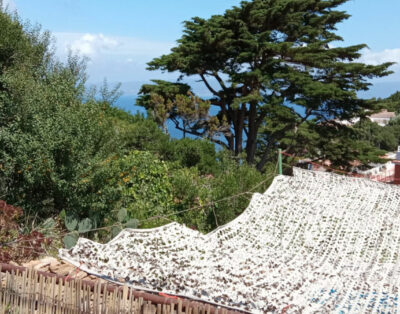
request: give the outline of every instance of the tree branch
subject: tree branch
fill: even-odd
[[[220,97],[218,92],[213,89],[206,79],[204,75],[205,74],[200,72],[199,74],[202,80],[208,89],[211,93],[218,97]]]
[[[296,112],[296,113],[301,119],[300,123],[297,124],[300,125],[306,121],[312,114],[312,112],[313,110],[309,108],[307,108],[306,111],[306,115],[303,117],[299,114]]]
[[[227,144],[220,140],[212,138],[209,137],[209,140],[226,148],[227,149],[229,149],[229,146]]]
[[[212,74],[218,82],[224,91],[228,90],[227,89],[227,88],[224,82],[220,77],[217,72],[213,72],[213,74]]]
[[[200,137],[204,137],[205,136],[205,132],[199,132],[192,129],[186,129],[180,126],[179,120],[172,118],[173,119],[169,119],[175,124],[175,127],[176,129],[186,133]],[[229,149],[228,145],[220,140],[211,137],[207,137],[209,140],[226,148],[227,149]]]
[[[246,135],[247,138],[249,133],[249,132],[247,128],[245,127],[243,127],[243,129]]]

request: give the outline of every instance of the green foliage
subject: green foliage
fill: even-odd
[[[117,216],[118,222],[119,222],[121,226],[128,228],[136,228],[138,227],[140,222],[139,221],[138,219],[129,219],[129,216],[127,210],[124,208],[122,208],[118,211]]]
[[[17,67],[27,66],[35,69],[38,76],[44,73],[49,63],[51,57],[51,53],[48,48],[50,41],[50,36],[48,32],[41,32],[40,26],[32,27],[28,25],[24,25],[17,15],[8,13],[0,5],[0,77],[6,73],[11,69]],[[7,88],[6,84],[0,80],[0,90],[8,89]]]
[[[359,138],[367,142],[377,148],[387,151],[395,151],[400,143],[400,120],[398,116],[391,120],[388,125],[382,126],[372,122],[368,119],[363,119],[355,125],[359,133]],[[375,105],[376,103],[377,110],[386,109],[389,111],[394,112],[398,115],[400,114],[400,92],[396,92],[387,98],[374,100]]]
[[[380,109],[388,109],[388,111],[393,111],[397,114],[400,114],[400,91],[396,92],[390,96],[384,99],[380,99],[380,98],[374,101],[377,103],[377,107]]]
[[[121,226],[119,225],[117,226],[113,226],[111,229],[111,234],[113,238],[115,237],[123,230]]]
[[[70,214],[65,216],[64,224],[69,232],[64,236],[63,240],[64,246],[68,249],[74,246],[78,240],[79,236],[82,234],[86,234],[92,231],[94,226],[93,221],[89,218],[85,218],[81,220],[74,214]]]
[[[169,213],[172,199],[171,186],[168,175],[168,170],[164,162],[161,161],[150,152],[136,151],[132,151],[124,156],[118,156],[110,157],[97,163],[83,175],[79,184],[76,202],[80,204],[80,209],[79,214],[89,216],[101,225],[127,221],[134,218],[140,220],[144,220],[153,216]],[[155,220],[154,224],[159,223]]]
[[[4,149],[0,154],[0,162],[2,166],[0,176],[9,179],[8,193],[13,201],[17,204],[24,204],[26,197],[30,198],[30,209],[40,213],[54,214],[54,208],[65,208],[70,201],[70,193],[74,188],[80,176],[90,164],[106,153],[108,141],[112,140],[107,136],[107,129],[98,127],[103,123],[108,123],[95,104],[65,106],[61,105],[50,112],[34,106],[25,108],[32,111],[23,123],[19,122],[5,126],[0,134],[0,142]]]
[[[113,156],[122,156],[135,149],[156,151],[170,140],[164,135],[154,122],[139,116],[135,117],[111,106],[118,95],[117,87],[111,89],[105,84],[100,90],[103,100],[97,101],[85,93],[85,63],[77,57],[71,56],[65,64],[55,62],[48,47],[47,34],[41,34],[38,30],[24,27],[18,19],[12,17],[6,13],[0,12],[0,32],[7,31],[0,39],[1,52],[3,66],[0,73],[0,144],[0,194],[8,201],[23,207],[30,214],[45,217],[57,214],[64,209],[68,217],[75,213],[80,219],[89,217],[95,226],[102,222],[106,211],[110,211],[118,200],[120,193],[110,193],[104,203],[96,193],[98,189],[88,190],[83,180],[95,167]],[[103,212],[90,214],[91,209],[102,207]]]
[[[79,233],[75,231],[76,232],[72,232],[66,235],[65,235],[63,240],[65,248],[69,249],[73,247],[77,242],[79,237]]]
[[[86,233],[92,230],[93,226],[92,222],[89,218],[85,218],[81,220],[78,225],[78,232],[81,233]]]
[[[75,245],[79,235],[106,240],[120,232],[123,228],[152,227],[176,220],[205,232],[227,222],[243,211],[249,202],[247,194],[219,202],[218,200],[246,191],[266,178],[239,158],[232,159],[230,153],[216,152],[214,144],[208,141],[191,139],[171,140],[153,120],[139,115],[134,116],[112,106],[119,95],[118,86],[110,88],[106,82],[99,90],[102,99],[95,100],[96,90],[86,91],[85,86],[85,61],[75,56],[70,56],[65,64],[55,60],[49,47],[48,34],[22,24],[18,18],[0,10],[0,194],[8,202],[24,208],[27,217],[37,216],[43,219],[43,230],[51,229],[55,222],[46,218],[58,216],[69,233],[62,239],[67,249]],[[142,105],[159,117],[158,124],[166,117],[184,119],[183,130],[203,125],[210,137],[219,128],[226,124],[226,120],[208,116],[209,102],[191,94],[187,85],[156,81],[156,87],[149,85],[143,87]],[[251,101],[257,99],[257,94],[242,96],[242,101]],[[166,106],[172,106],[175,116],[165,111]],[[259,191],[264,191],[267,183],[259,186]],[[196,206],[200,210],[189,210]]]
[[[213,98],[209,100],[211,106],[219,112],[214,115],[204,106],[200,106],[203,100],[188,101],[186,93],[180,92],[175,84],[156,80],[154,85],[145,85],[141,91],[143,100],[137,103],[160,111],[162,119],[155,120],[163,125],[167,118],[172,120],[180,130],[194,135],[206,137],[226,148],[238,156],[245,152],[247,163],[256,163],[259,170],[263,169],[278,144],[313,116],[319,124],[331,119],[348,119],[365,114],[366,110],[374,109],[374,103],[357,98],[357,91],[367,90],[370,85],[369,78],[388,76],[390,63],[373,66],[356,62],[365,44],[343,47],[329,44],[343,39],[335,33],[336,25],[350,17],[346,12],[336,10],[338,6],[347,2],[347,0],[330,1],[298,0],[255,0],[245,1],[221,15],[214,15],[208,19],[196,17],[184,23],[183,35],[170,53],[155,59],[148,63],[150,70],[178,72],[183,76],[197,76],[209,90]],[[189,123],[184,123],[187,119],[186,112],[191,112]],[[275,131],[269,132],[272,118]],[[290,109],[294,104],[299,110]],[[290,114],[281,119],[284,112]],[[337,134],[329,132],[335,138]]]
[[[70,216],[66,216],[65,219],[64,224],[68,231],[74,231],[78,225],[78,220],[75,216],[69,215]]]
[[[130,219],[123,225],[127,228],[131,228],[133,229],[138,228],[139,224],[139,220],[135,219]]]
[[[185,137],[187,130],[189,134],[212,137],[215,127],[211,128],[204,128],[200,131],[201,128],[195,126],[202,120],[202,124],[211,123],[216,120],[209,117],[208,112],[210,108],[210,102],[202,99],[192,94],[188,85],[180,83],[172,83],[160,80],[153,80],[154,85],[147,84],[142,86],[139,92],[140,96],[137,101],[137,105],[145,107],[150,115],[163,129],[165,133],[169,133],[166,124],[168,119],[174,122],[176,128],[182,131]]]
[[[122,201],[121,206],[126,208],[130,218],[135,218],[141,220],[158,215],[168,214],[170,205],[172,201],[171,184],[168,175],[168,170],[164,162],[159,160],[152,154],[148,152],[133,151],[128,155],[121,159],[116,160],[114,169],[118,169],[119,173],[119,177],[116,182],[121,186]]]
[[[318,144],[322,148],[324,153],[323,158],[331,161],[332,165],[337,168],[340,166],[345,166],[347,170],[351,170],[352,166],[351,162],[356,161],[360,162],[363,165],[368,165],[371,163],[381,163],[386,162],[378,156],[385,155],[385,151],[376,148],[365,141],[358,139],[358,134],[357,129],[352,129],[344,128],[345,129],[333,132],[340,134],[335,138],[331,137],[325,139],[321,137]],[[343,163],[344,160],[348,161],[347,163]]]
[[[150,103],[151,99],[150,94],[156,94],[166,99],[171,99],[175,98],[178,94],[185,95],[190,91],[190,87],[186,84],[178,83],[173,83],[161,80],[152,80],[154,84],[146,84],[142,86],[138,94],[143,94],[138,98],[137,103],[141,106],[145,107],[147,109],[151,109],[151,105]]]
[[[105,154],[108,148],[115,143],[109,134],[113,132],[111,122],[104,116],[104,109],[94,101],[83,103],[85,75],[84,63],[78,58],[71,56],[65,65],[54,61],[48,43],[48,34],[23,26],[17,17],[12,17],[7,13],[0,11],[1,30],[8,30],[0,39],[0,47],[7,47],[12,50],[12,54],[3,54],[3,58],[10,58],[9,63],[4,59],[0,80],[0,147],[0,172],[1,192],[9,202],[22,206],[29,213],[45,216],[56,214],[62,209],[68,209],[70,196],[82,171],[94,160]],[[10,44],[17,40],[19,44]]]
[[[56,227],[56,222],[53,218],[49,217],[51,218],[47,218],[41,225],[41,229],[42,229],[44,233],[48,232],[52,230]]]
[[[334,167],[339,168],[343,168],[350,171],[354,168],[354,162],[357,161],[363,166],[367,166],[371,163],[381,163],[385,161],[379,157],[386,153],[381,147],[377,147],[373,143],[366,140],[365,133],[357,124],[353,127],[345,126],[332,120],[324,123],[321,123],[315,120],[308,120],[293,131],[286,131],[280,142],[280,146],[293,154],[294,152],[299,158],[307,157],[313,160],[329,160]],[[368,119],[369,123],[374,128],[379,126]],[[288,162],[295,161],[288,158]]]
[[[65,216],[64,224],[67,229],[67,230],[71,232],[76,231],[79,233],[85,233],[89,232],[94,228],[94,224],[92,220],[89,218],[85,218],[81,220],[74,214]]]
[[[171,175],[175,207],[177,212],[184,211],[177,216],[178,221],[203,232],[209,232],[219,225],[222,225],[230,221],[242,212],[247,206],[252,193],[257,192],[264,192],[265,190],[272,181],[272,169],[268,170],[269,175],[262,174],[253,167],[245,163],[239,164],[225,153],[221,153],[219,157],[219,171],[215,174],[201,175],[197,168],[183,168],[175,170]],[[250,191],[253,187],[258,187],[248,194],[244,193]],[[192,208],[194,210],[186,210]]]
[[[117,214],[117,218],[119,222],[123,222],[126,218],[128,213],[127,214],[127,210],[125,208],[121,208],[118,212]]]
[[[178,221],[192,228],[194,228],[204,232],[210,230],[215,223],[211,225],[208,218],[211,214],[212,208],[211,206],[202,207],[211,201],[209,197],[211,177],[207,177],[201,176],[196,168],[181,168],[174,171],[171,176],[171,180],[173,188],[174,202],[175,208],[177,212],[185,211],[178,215]]]
[[[212,174],[218,171],[220,166],[218,162],[214,144],[206,140],[185,138],[183,139],[175,140],[175,139],[165,143],[160,147],[159,152],[160,158],[169,162],[175,162],[180,167],[197,167],[201,174]]]
[[[141,116],[133,116],[115,108],[109,108],[112,110],[110,118],[113,124],[114,130],[114,141],[116,148],[112,151],[121,151],[121,153],[127,153],[131,150],[139,150],[157,152],[168,146],[169,140],[169,136],[165,134],[160,130],[155,122]]]
[[[365,141],[377,148],[382,150],[389,151],[396,151],[399,144],[400,134],[400,122],[399,118],[395,118],[389,122],[389,124],[385,126],[381,126],[367,119],[361,121],[355,125],[360,139]]]

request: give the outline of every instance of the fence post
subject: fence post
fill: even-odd
[[[397,185],[400,185],[400,160],[397,160],[393,161],[393,162],[395,166],[394,179],[393,183]]]
[[[398,150],[396,154],[396,160],[393,161],[393,162],[395,166],[394,177],[394,181],[393,183],[397,185],[400,185],[400,146],[398,146]]]
[[[279,148],[278,151],[278,171],[279,175],[280,175],[284,174],[282,172],[282,149]]]

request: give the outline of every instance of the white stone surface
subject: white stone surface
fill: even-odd
[[[115,280],[123,278],[137,288],[197,298],[257,313],[275,312],[280,314],[284,308],[287,313],[329,313],[333,312],[354,313],[397,313],[400,278],[400,189],[396,186],[326,173],[294,169],[294,177],[278,176],[265,194],[255,194],[245,212],[232,222],[206,235],[174,223],[156,229],[144,230],[126,229],[110,242],[104,245],[81,238],[72,250],[60,250],[60,257],[91,273],[103,275]]]

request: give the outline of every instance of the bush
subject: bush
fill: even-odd
[[[220,152],[218,160],[219,171],[214,175],[201,175],[197,168],[186,168],[178,169],[171,174],[175,207],[177,212],[184,212],[181,214],[177,214],[178,220],[188,226],[199,230],[203,232],[208,232],[219,226],[227,223],[235,218],[245,210],[249,203],[251,193],[238,196],[237,195],[248,191],[258,185],[258,187],[251,192],[264,192],[272,181],[272,177],[267,175],[262,174],[253,167],[246,164],[241,164],[234,160],[227,154]],[[191,208],[197,208],[194,210],[187,210]]]
[[[80,212],[87,215],[90,208],[99,205],[83,203],[78,197],[81,186],[81,178],[97,165],[110,156],[121,156],[135,149],[148,149],[157,150],[158,144],[168,141],[168,137],[159,130],[154,122],[140,116],[136,117],[112,107],[109,101],[97,101],[85,92],[85,63],[77,57],[70,57],[65,64],[58,63],[52,56],[48,43],[48,34],[22,25],[18,18],[11,16],[0,9],[0,35],[0,47],[9,47],[0,51],[0,196],[10,203],[22,207],[28,216],[38,216],[44,218],[59,214],[63,209],[67,212]],[[107,99],[113,100],[116,89],[105,94]]]
[[[115,147],[113,151],[118,152],[116,151],[127,153],[132,150],[150,151],[158,154],[161,151],[169,144],[169,137],[161,131],[154,121],[139,115],[134,116],[128,113],[124,113],[128,116],[121,114],[122,110],[113,108],[112,112],[107,113],[112,121],[114,129],[114,140],[118,147]]]
[[[172,189],[168,174],[168,170],[165,163],[159,160],[152,154],[148,152],[133,151],[128,155],[116,160],[112,165],[113,169],[119,171],[118,178],[114,178],[110,183],[118,184],[121,188],[122,199],[119,207],[126,208],[130,218],[135,218],[141,221],[154,216],[161,215],[171,214],[172,194]],[[154,225],[154,223],[142,223],[142,226]]]
[[[108,158],[94,165],[81,179],[79,186],[79,192],[77,195],[76,204],[80,206],[76,214],[81,218],[89,217],[95,221],[97,225],[111,225],[117,221],[117,214],[122,209],[126,209],[128,219],[138,219],[143,227],[159,225],[161,220],[146,222],[142,222],[151,217],[162,215],[168,215],[172,213],[172,189],[168,174],[168,170],[166,164],[158,159],[151,152],[133,151],[124,156],[116,156]]]
[[[213,206],[208,205],[212,199],[210,193],[213,177],[211,176],[201,176],[197,168],[181,168],[171,172],[171,178],[174,200],[174,205],[175,211],[181,213],[177,215],[177,220],[191,228],[199,230],[203,232],[207,232],[212,229],[215,223],[210,223],[208,217],[212,214]]]
[[[207,140],[201,139],[197,139],[183,138],[185,139],[172,140],[160,150],[161,159],[162,158],[167,161],[176,162],[182,167],[195,167],[199,170],[201,174],[213,174],[217,172],[219,165],[217,161],[217,155],[215,149],[215,145]]]

